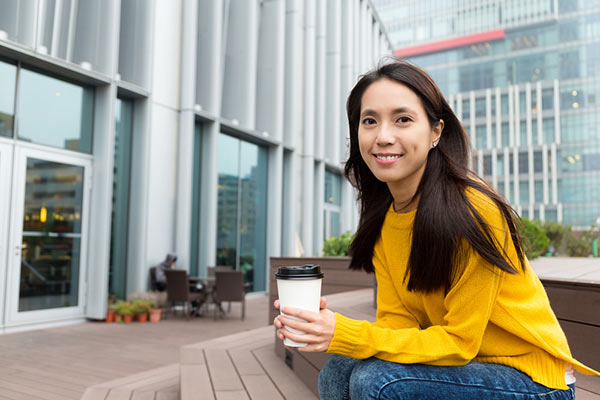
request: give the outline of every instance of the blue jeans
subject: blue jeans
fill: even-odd
[[[361,360],[335,355],[325,365],[319,376],[319,392],[321,400],[346,399],[350,398],[355,400],[378,399],[410,400],[421,399],[469,400],[474,399],[497,400],[513,399],[518,400],[542,399],[549,400],[575,399],[575,390],[572,384],[569,390],[551,389],[535,382],[527,375],[513,368],[498,364],[471,362],[463,366],[434,366],[422,364],[400,364],[372,358]]]

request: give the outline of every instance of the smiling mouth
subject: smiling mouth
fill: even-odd
[[[380,159],[378,160],[390,161],[398,159],[404,156],[402,154],[386,155],[374,154],[375,158]]]

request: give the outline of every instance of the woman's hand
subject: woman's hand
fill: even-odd
[[[333,337],[335,326],[335,314],[326,308],[326,299],[321,296],[320,303],[320,313],[313,312],[292,307],[284,307],[281,311],[288,315],[303,319],[308,322],[299,321],[282,315],[277,316],[274,320],[274,324],[278,329],[277,335],[280,340],[287,338],[299,343],[307,343],[307,346],[297,348],[302,352],[323,352],[327,350]],[[305,334],[295,334],[286,329],[285,326],[305,332]],[[274,306],[279,310],[280,304],[279,300],[275,300]]]

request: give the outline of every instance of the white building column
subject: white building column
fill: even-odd
[[[315,137],[315,96],[316,90],[315,86],[316,56],[316,0],[306,0],[304,11],[304,119],[302,166],[302,219],[301,240],[306,256],[310,256],[314,255],[313,247],[314,197],[314,168],[315,162],[314,157]]]
[[[180,105],[178,145],[177,152],[177,173],[175,231],[175,248],[180,266],[189,271],[190,261],[192,214],[192,202],[195,120],[195,116],[193,108],[195,103],[195,86],[186,83],[195,81],[196,69],[197,6],[197,0],[183,1],[182,24],[182,32],[181,39],[182,43],[180,81]]]
[[[196,88],[196,99],[203,109],[216,116],[220,115],[222,88],[222,80],[223,14],[223,0],[199,1],[198,8],[198,32],[197,53],[202,56],[197,61]],[[220,128],[218,122],[212,121],[204,124],[202,132],[202,158],[201,175],[202,189],[200,193],[199,234],[198,242],[199,256],[199,276],[206,276],[206,266],[215,265],[216,259],[217,231],[218,199],[218,162],[217,157]]]
[[[110,252],[110,247],[113,186],[113,174],[115,135],[115,100],[117,96],[117,89],[115,83],[95,89],[94,114],[103,118],[94,118],[92,151],[94,156],[92,183],[93,187],[89,209],[94,210],[90,215],[88,243],[93,244],[88,249],[86,285],[81,289],[87,292],[85,308],[86,317],[98,319],[106,317]],[[111,49],[105,62],[109,67],[109,75],[114,76],[117,70],[117,62],[119,35],[120,8],[113,2],[107,11],[111,16],[110,21],[112,25],[108,31],[112,34],[105,39],[109,42],[106,46]]]
[[[284,199],[286,203],[284,207],[282,235],[283,239],[283,255],[293,256],[296,252],[296,238],[299,234],[298,223],[298,210],[300,206],[297,200],[298,186],[298,176],[296,172],[299,165],[299,153],[302,135],[302,80],[298,78],[302,73],[303,62],[302,58],[303,48],[303,2],[299,0],[291,0],[286,2],[285,65],[284,124],[284,134],[283,143],[292,150],[284,156],[284,164],[287,169],[285,176],[286,191]]]

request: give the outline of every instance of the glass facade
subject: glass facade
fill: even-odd
[[[82,152],[91,153],[92,147],[93,112],[93,89],[80,86],[22,68],[19,75],[18,115],[18,139],[25,141]]]
[[[575,226],[590,226],[599,222],[600,197],[591,189],[600,177],[600,121],[598,106],[600,91],[600,2],[559,1],[557,8],[552,0],[530,3],[509,0],[492,4],[482,1],[464,3],[453,0],[435,1],[411,1],[400,4],[384,0],[376,1],[381,19],[388,22],[389,35],[399,51],[416,45],[498,30],[502,34],[493,40],[483,40],[460,47],[452,47],[433,53],[412,53],[410,60],[424,68],[432,75],[461,119],[476,149],[482,152],[484,162],[474,165],[480,175],[502,188],[519,212],[543,220],[555,220]],[[498,165],[492,177],[489,159],[493,153],[500,154],[506,149],[510,152],[509,175]],[[496,114],[494,99],[499,95],[501,113]],[[487,101],[491,89],[491,101]],[[512,160],[516,156],[517,166]]]
[[[16,73],[17,69],[15,65],[10,64],[0,61],[0,86],[3,90],[0,90],[0,136],[12,137],[14,130],[14,104],[16,80]]]
[[[324,231],[324,238],[335,237],[341,235],[340,228],[341,198],[341,177],[339,174],[326,170],[324,180],[325,187],[324,190],[324,223],[323,227]]]
[[[80,257],[84,167],[70,165],[31,158],[27,158],[27,165],[23,225],[19,299],[18,312],[63,307],[77,306]]]
[[[200,216],[201,182],[202,152],[202,125],[198,122],[195,126],[194,141],[193,168],[192,208],[192,216],[190,256],[190,263],[189,272],[191,276],[198,276],[199,272],[199,251],[200,229]]]
[[[217,265],[226,265],[231,266],[244,272],[244,279],[253,291],[265,290],[266,240],[267,152],[263,147],[220,133],[218,143],[218,214],[217,237]]]
[[[115,140],[113,174],[113,190],[111,224],[111,254],[109,268],[109,293],[115,294],[120,298],[126,298],[127,256],[129,217],[129,202],[130,174],[133,119],[133,101],[121,99],[117,99],[115,111]]]

